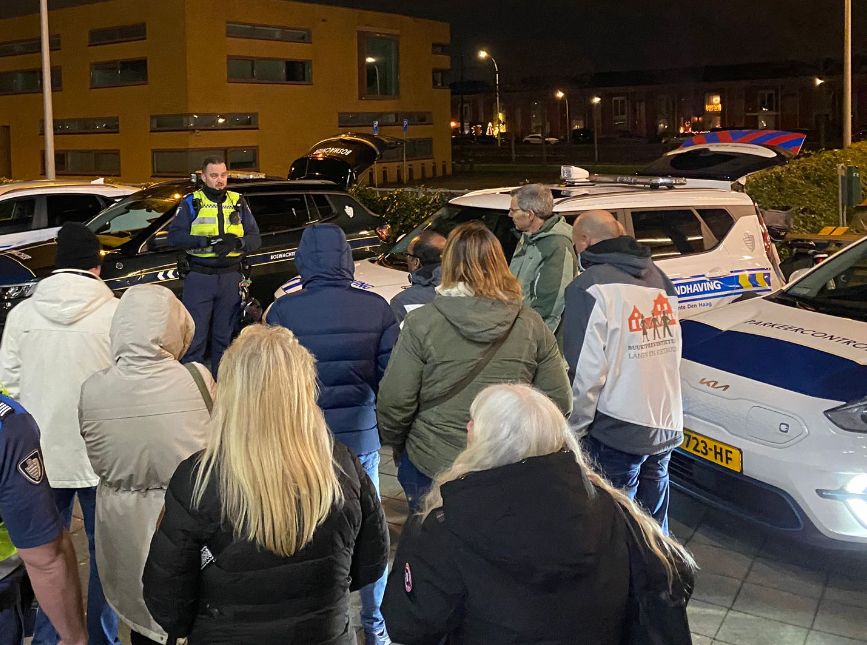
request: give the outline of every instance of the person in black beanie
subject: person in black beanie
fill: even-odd
[[[215,380],[221,357],[231,341],[240,317],[240,303],[241,261],[244,255],[258,249],[262,245],[258,226],[246,202],[239,193],[227,190],[228,173],[225,161],[218,157],[207,157],[203,162],[201,175],[203,186],[182,199],[175,215],[168,228],[168,242],[173,246],[186,251],[189,271],[185,277],[182,298],[195,323],[195,334],[189,349],[182,359],[183,363],[196,362],[205,363],[205,353],[209,332],[211,336],[210,367]]]
[[[117,616],[105,599],[96,566],[95,540],[96,486],[100,480],[91,466],[81,434],[77,412],[82,383],[94,373],[112,366],[109,331],[118,301],[109,287],[100,279],[101,245],[96,235],[82,223],[66,222],[57,235],[56,270],[38,283],[33,295],[9,311],[0,345],[0,382],[34,417],[41,432],[40,440],[45,470],[61,520],[68,530],[76,497],[81,505],[90,556],[90,570],[87,598],[87,628],[90,645],[119,645]],[[37,615],[33,643],[57,643],[59,636],[47,616],[40,611]]]

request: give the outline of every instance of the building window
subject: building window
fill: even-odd
[[[776,92],[773,90],[763,90],[758,92],[758,110],[768,112],[776,112]]]
[[[374,121],[378,121],[380,127],[393,126],[402,126],[403,119],[407,119],[409,125],[431,125],[433,122],[431,112],[348,112],[346,113],[338,113],[338,127],[371,127]]]
[[[59,135],[68,134],[106,134],[119,132],[119,118],[115,116],[97,117],[60,119],[55,119],[53,123],[55,134]],[[40,119],[40,134],[44,134],[44,121]]]
[[[116,176],[120,175],[120,150],[62,150],[55,152],[55,165],[57,174],[64,175],[105,175]]]
[[[146,23],[138,23],[136,24],[89,30],[88,45],[93,46],[142,40],[146,39]]]
[[[154,115],[150,117],[150,131],[215,130],[246,129],[258,129],[258,113],[229,113],[189,114]]]
[[[0,94],[39,93],[42,89],[42,72],[38,69],[33,70],[23,70],[0,72]],[[62,89],[62,79],[60,67],[56,67],[51,69],[52,87],[53,92]]]
[[[266,83],[289,83],[308,84],[312,83],[312,60],[291,60],[260,58],[251,58],[229,57],[227,62],[228,78],[229,82]]]
[[[0,57],[37,53],[41,52],[41,38],[4,42],[0,43]],[[49,50],[60,50],[60,35],[52,35],[49,39]]]
[[[433,157],[433,142],[432,138],[417,138],[415,139],[407,139],[405,142],[407,160],[424,159],[429,159]],[[380,161],[385,162],[399,162],[403,160],[403,150],[399,147],[386,149],[381,156]]]
[[[147,58],[146,59],[106,61],[91,64],[90,73],[90,88],[99,88],[146,84],[148,80]]]
[[[432,54],[439,55],[449,55],[450,51],[450,45],[447,43],[432,43]]]
[[[432,86],[435,88],[447,88],[445,77],[448,70],[441,70],[435,69],[432,73]]]
[[[627,129],[627,101],[626,97],[612,97],[612,119],[615,129]]]
[[[245,148],[227,148],[156,150],[152,150],[152,176],[185,176],[200,169],[203,160],[209,156],[218,156],[225,159],[229,170],[254,171],[258,169],[258,150],[255,146]]]
[[[226,36],[229,37],[266,40],[307,43],[311,42],[311,31],[306,29],[259,25],[240,23],[226,23]]]
[[[705,93],[704,120],[704,128],[708,130],[721,127],[722,123],[722,118],[723,106],[720,93]]]
[[[399,96],[399,40],[395,37],[369,33],[359,33],[359,85],[361,98],[395,97]]]

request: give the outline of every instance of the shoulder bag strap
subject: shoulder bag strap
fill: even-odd
[[[208,412],[211,413],[213,408],[213,402],[212,398],[201,373],[194,363],[188,363],[184,365],[190,373],[205,403]]]
[[[489,346],[478,361],[468,373],[445,392],[435,398],[419,403],[417,414],[430,409],[431,409],[453,398],[467,387],[478,376],[494,357],[510,335],[513,328],[520,314],[520,309],[508,329],[502,336]]]

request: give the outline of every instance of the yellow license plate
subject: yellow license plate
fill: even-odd
[[[737,472],[742,472],[742,451],[735,447],[694,432],[690,430],[684,429],[684,440],[680,448],[689,453],[727,469]]]

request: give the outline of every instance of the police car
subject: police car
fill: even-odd
[[[741,302],[682,321],[683,345],[682,379],[683,383],[685,441],[672,457],[670,469],[673,484],[693,495],[775,529],[834,544],[867,546],[867,237],[840,252],[773,294]]]
[[[0,184],[0,249],[52,239],[65,221],[87,222],[102,210],[122,197],[137,191],[140,187],[115,183],[108,183],[101,179],[92,181],[76,180],[51,180],[17,181]]]

